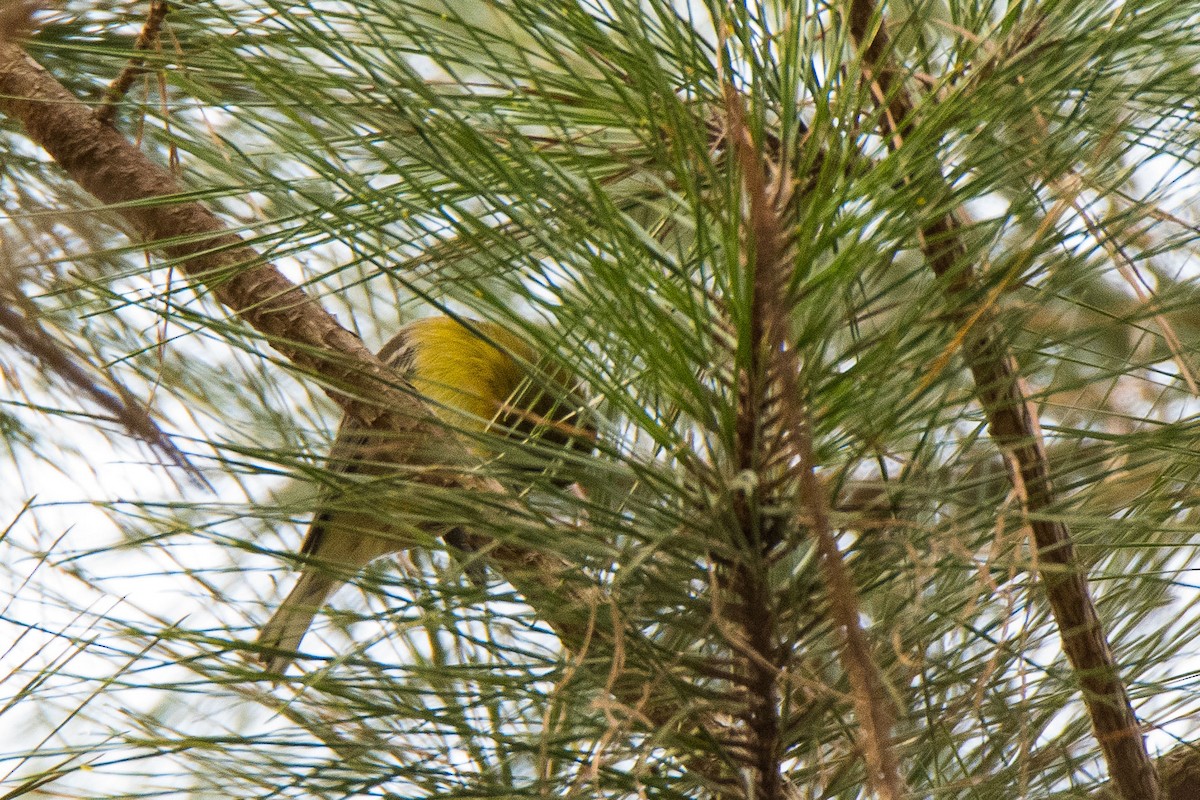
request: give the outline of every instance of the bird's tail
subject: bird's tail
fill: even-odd
[[[328,571],[312,566],[303,572],[296,585],[271,618],[261,629],[257,641],[258,645],[263,648],[260,658],[268,671],[281,675],[295,658],[301,642],[318,611],[329,596],[343,581]]]

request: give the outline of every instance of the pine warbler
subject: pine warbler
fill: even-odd
[[[586,420],[584,402],[575,377],[562,368],[539,369],[540,358],[531,343],[493,323],[463,322],[444,316],[410,322],[380,350],[379,358],[406,378],[440,422],[464,434],[501,433],[514,439],[535,438],[539,443],[590,450],[595,439],[594,428]],[[261,659],[269,671],[282,674],[293,658],[316,613],[334,591],[373,559],[419,545],[438,535],[462,548],[467,538],[460,529],[428,522],[415,525],[392,522],[385,501],[353,492],[365,484],[349,483],[328,491],[309,527],[299,554],[307,559],[297,584],[260,632]],[[405,450],[371,435],[358,420],[345,416],[328,458],[328,469],[334,475],[378,478],[400,471],[393,462],[395,452]],[[466,449],[479,454],[481,447],[467,437]],[[521,454],[518,448],[506,448],[500,459]],[[524,466],[525,470],[540,462],[534,454]]]

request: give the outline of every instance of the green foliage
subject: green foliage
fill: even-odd
[[[732,155],[726,85],[741,94],[754,146],[796,185],[787,223],[791,339],[835,526],[896,721],[895,746],[914,797],[1088,796],[1104,778],[1095,741],[1036,578],[1023,515],[959,354],[964,327],[921,252],[921,225],[957,209],[976,282],[957,302],[994,308],[1041,419],[1059,498],[1053,511],[1074,533],[1113,647],[1155,754],[1195,739],[1197,452],[1197,235],[1195,14],[1181,2],[896,2],[881,7],[907,87],[922,99],[898,148],[879,135],[880,106],[840,8],[806,3],[497,2],[201,3],[173,6],[148,75],[123,102],[116,123],[164,163],[176,163],[187,189],[375,348],[410,319],[440,310],[505,324],[580,376],[602,420],[599,451],[587,457],[531,445],[534,455],[577,478],[581,493],[544,479],[506,499],[406,485],[418,514],[455,521],[571,564],[567,585],[603,589],[606,605],[562,609],[508,573],[477,589],[445,549],[375,563],[320,616],[292,679],[272,687],[254,663],[253,636],[295,578],[293,553],[312,509],[338,414],[313,377],[296,373],[204,290],[134,245],[9,124],[1,167],[5,280],[35,302],[45,326],[152,406],[216,489],[178,484],[21,352],[1,353],[0,431],[7,446],[3,554],[2,728],[29,733],[0,747],[8,797],[85,791],[88,796],[319,797],[714,796],[744,768],[735,724],[748,698],[729,673],[746,653],[733,627],[760,619],[778,653],[779,768],[794,797],[867,797],[857,723],[802,498],[762,494],[756,520],[785,519],[789,531],[761,568],[771,591],[762,608],[732,609],[721,599],[726,567],[747,558],[736,515],[763,477],[735,459],[744,414],[738,377],[752,356],[756,282],[748,253],[744,185]],[[120,69],[140,23],[127,6],[52,15],[27,48],[89,102]],[[597,632],[581,648],[551,622]]]

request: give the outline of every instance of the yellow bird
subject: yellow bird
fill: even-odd
[[[379,358],[406,378],[440,422],[465,433],[497,430],[515,438],[536,437],[540,441],[589,451],[595,439],[595,428],[586,421],[585,404],[576,378],[563,368],[539,368],[540,356],[529,342],[494,323],[464,322],[446,317],[431,317],[408,324],[380,350]],[[372,560],[419,544],[412,526],[386,523],[387,508],[355,506],[333,491],[313,518],[299,553],[308,559],[296,585],[257,636],[267,670],[281,674],[296,656],[300,644],[316,613],[336,589]],[[343,419],[328,460],[329,469],[335,473],[383,476],[399,470],[393,464],[389,470],[388,441],[377,438],[373,443],[361,423],[348,416]],[[426,536],[442,535],[458,546],[465,537],[458,530],[443,527],[426,531]]]

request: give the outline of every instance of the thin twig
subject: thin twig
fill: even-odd
[[[801,461],[802,494],[811,520],[810,529],[815,535],[828,596],[829,612],[837,628],[842,631],[843,639],[840,660],[851,686],[855,710],[862,734],[860,738],[872,787],[883,800],[897,800],[906,794],[892,733],[894,718],[880,670],[873,657],[866,633],[861,624],[857,589],[848,572],[831,525],[828,489],[816,474],[810,422],[802,402],[798,399],[789,404],[789,428]]]
[[[44,366],[112,415],[114,421],[120,425],[132,436],[144,442],[166,460],[183,470],[197,486],[212,488],[202,473],[172,441],[133,397],[110,377],[114,392],[102,387],[94,380],[89,372],[28,314],[23,314],[8,305],[0,303],[0,339],[8,340],[36,359]]]
[[[140,55],[134,55],[107,89],[96,114],[97,119],[106,124],[112,124],[117,112],[118,104],[128,92],[137,78],[149,71],[145,64],[145,58]],[[150,6],[145,23],[133,45],[133,51],[138,52],[145,51],[157,46],[161,27],[169,9],[168,0],[151,0]]]

